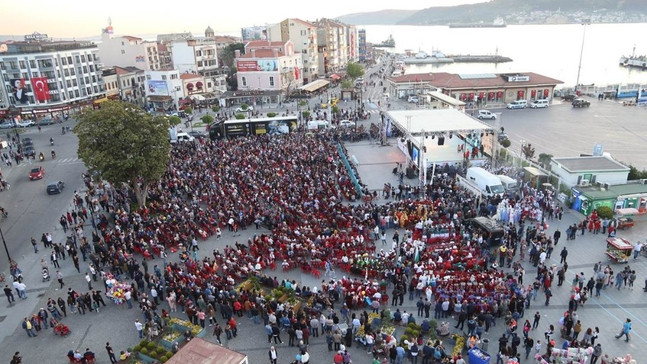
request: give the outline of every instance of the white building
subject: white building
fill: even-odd
[[[321,19],[315,23],[317,26],[317,36],[319,57],[318,58],[319,74],[324,75],[330,73],[339,71],[345,67],[348,61],[348,46],[347,25],[330,19]]]
[[[236,60],[238,89],[244,91],[286,91],[293,90],[303,85],[302,62],[301,54],[296,53],[293,45],[291,41],[286,41],[274,42],[257,40],[248,42],[245,46],[245,54],[241,55],[239,51],[236,51]]]
[[[90,42],[65,41],[55,42],[49,41],[44,34],[44,38],[7,44],[7,52],[0,54],[0,73],[3,92],[0,101],[0,117],[17,116],[24,114],[32,115],[58,112],[74,107],[92,104],[93,100],[105,97],[105,87],[102,77],[101,66],[97,46]]]
[[[575,157],[569,158],[552,158],[551,163],[551,171],[558,175],[563,183],[571,187],[576,186],[587,186],[597,184],[595,183],[614,185],[623,184],[627,183],[630,168],[614,160],[609,155],[604,156]]]
[[[164,112],[179,109],[180,102],[185,96],[183,92],[182,80],[180,78],[180,73],[176,70],[162,70],[158,71],[146,71],[145,74],[146,79],[145,84],[145,93],[148,104],[147,106],[157,111]]]
[[[159,55],[156,42],[145,41],[141,38],[129,36],[114,36],[114,28],[110,25],[102,31],[101,43],[99,45],[99,50],[102,61],[106,66],[133,67],[146,70],[157,70],[161,68]]]
[[[218,73],[218,60],[216,43],[212,39],[202,38],[193,38],[185,40],[177,40],[167,44],[171,53],[173,67],[178,70],[181,74],[188,73],[193,73],[205,76],[212,76]]]
[[[293,42],[295,52],[301,54],[303,66],[303,80],[304,84],[314,81],[318,78],[319,62],[319,58],[317,36],[317,26],[311,23],[295,18],[288,18],[279,23],[269,26],[267,29],[268,36],[270,41],[275,42],[280,41],[285,42],[289,40]]]

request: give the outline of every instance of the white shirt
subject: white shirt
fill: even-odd
[[[143,326],[141,322],[137,321],[136,320],[135,324],[137,331],[141,331],[143,328]]]

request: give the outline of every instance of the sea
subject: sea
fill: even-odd
[[[396,48],[384,48],[391,52],[402,53],[406,50],[423,51],[430,54],[434,51],[440,51],[446,54],[477,55],[492,55],[496,54],[512,58],[512,62],[496,64],[488,63],[466,63],[414,65],[407,65],[406,73],[443,72],[465,74],[533,72],[560,80],[564,83],[561,87],[570,88],[576,85],[579,70],[579,84],[600,86],[638,84],[647,86],[647,70],[619,66],[619,57],[630,56],[635,51],[635,55],[647,55],[647,23],[615,23],[609,24],[509,25],[502,28],[450,28],[446,26],[385,26],[377,25],[357,26],[366,30],[367,41],[375,44],[383,41],[392,35],[396,43]]]

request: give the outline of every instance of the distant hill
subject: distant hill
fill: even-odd
[[[551,16],[558,14],[565,16],[567,22],[577,23],[583,18],[591,18],[592,22],[598,22],[647,21],[647,1],[643,0],[571,0],[567,1],[559,0],[493,0],[489,2],[473,4],[443,7],[431,7],[417,11],[395,10],[350,14],[338,17],[339,20],[352,24],[361,25],[444,25],[454,23],[490,22],[499,17],[503,17],[508,24],[543,23]]]
[[[397,24],[419,12],[418,10],[390,10],[384,10],[372,12],[348,14],[335,18],[340,21],[348,24],[365,25],[386,25]]]

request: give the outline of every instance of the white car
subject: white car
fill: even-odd
[[[342,127],[354,127],[356,126],[355,122],[348,120],[342,120],[339,122],[339,126]]]
[[[25,120],[21,121],[17,121],[16,124],[19,127],[30,127],[35,125],[35,123],[31,120]]]
[[[408,98],[408,102],[411,103],[418,103],[419,101],[418,97],[416,96],[409,96]]]
[[[496,119],[496,115],[488,110],[479,110],[478,113],[477,118],[482,120],[483,119],[488,119],[492,120]]]
[[[248,106],[247,109],[243,109],[242,107],[238,107],[236,110],[237,113],[245,112],[249,112],[253,111],[253,107],[252,106]]]

